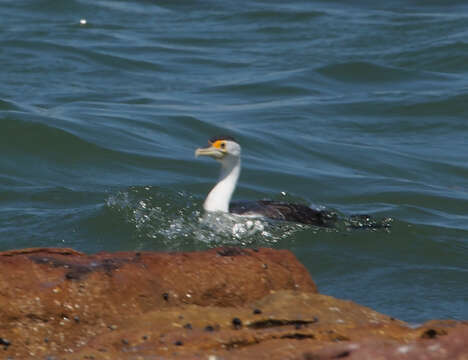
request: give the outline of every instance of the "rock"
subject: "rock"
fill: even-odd
[[[204,307],[193,305],[186,305],[172,309],[151,311],[127,320],[120,331],[106,332],[89,341],[85,348],[72,355],[65,356],[64,359],[79,359],[92,356],[105,359],[121,358],[124,353],[138,354],[144,358],[152,356],[167,358],[193,358],[197,353],[204,354],[209,353],[221,359],[239,358],[246,359],[283,359],[288,357],[279,349],[288,348],[288,356],[301,354],[308,350],[341,341],[357,339],[364,333],[382,339],[407,333],[409,328],[403,323],[351,302],[313,293],[305,293],[289,290],[275,292],[247,306],[239,307]],[[262,308],[262,314],[253,314],[254,308]],[[99,349],[106,349],[106,355],[101,354]],[[127,344],[122,343],[121,339],[127,339]],[[146,334],[148,340],[142,340]],[[190,323],[190,330],[185,326]],[[176,344],[180,341],[184,346]]]
[[[45,249],[37,248],[0,252],[0,310],[1,338],[11,341],[7,351],[16,357],[21,357],[30,352],[37,354],[55,354],[61,351],[73,351],[87,343],[89,339],[114,328],[121,329],[126,320],[150,311],[189,305],[227,307],[242,306],[262,298],[274,291],[286,289],[316,292],[316,286],[303,265],[299,263],[291,252],[285,250],[220,248],[201,252],[182,253],[126,252],[88,255],[69,249]]]
[[[402,322],[354,303],[319,294],[313,281],[305,269],[289,251],[266,249],[251,250],[230,248],[223,248],[191,253],[173,253],[129,252],[88,255],[69,249],[26,249],[0,253],[0,350],[5,358],[22,359],[164,359],[311,359],[349,358],[354,359],[410,359],[401,356],[410,353],[415,360],[437,354],[461,360],[468,353],[461,344],[467,343],[468,324],[454,321],[433,321],[415,329]]]
[[[444,335],[436,335],[429,339],[425,336],[409,342],[402,342],[387,340],[383,340],[367,339],[363,341],[353,342],[337,345],[327,347],[315,352],[307,352],[296,358],[306,360],[329,360],[334,359],[365,360],[373,360],[375,359],[384,360],[468,360],[468,323],[459,323],[450,328],[447,334],[447,329],[443,330]],[[429,324],[425,324],[423,334],[427,333]]]

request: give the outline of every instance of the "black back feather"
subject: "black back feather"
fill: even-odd
[[[296,222],[300,223],[326,227],[333,226],[337,219],[337,216],[335,212],[324,210],[316,210],[302,204],[287,203],[276,201],[260,200],[262,201],[250,202],[235,202],[230,204],[230,212],[240,215],[256,214],[275,220]]]

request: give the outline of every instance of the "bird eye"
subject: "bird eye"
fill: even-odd
[[[220,145],[222,149],[224,149],[226,145],[223,141]]]

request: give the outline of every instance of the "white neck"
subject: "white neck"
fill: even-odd
[[[205,201],[203,206],[206,211],[214,211],[229,212],[229,204],[240,174],[240,170],[241,166],[240,157],[230,157],[230,156],[223,159],[221,169],[220,180],[210,192]]]

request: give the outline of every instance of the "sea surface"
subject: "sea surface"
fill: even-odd
[[[86,252],[137,250],[199,250],[218,246],[271,247],[291,250],[307,267],[322,293],[354,301],[413,324],[436,318],[468,320],[468,6],[465,1],[427,0],[382,1],[168,0],[0,0],[0,250],[30,247],[69,247]],[[303,225],[203,214],[203,199],[217,179],[219,167],[214,160],[194,157],[194,150],[218,134],[234,136],[243,147],[243,168],[235,200],[270,199],[297,202],[335,211],[341,216],[337,226],[326,230]],[[350,226],[349,215],[364,214],[391,227]]]

